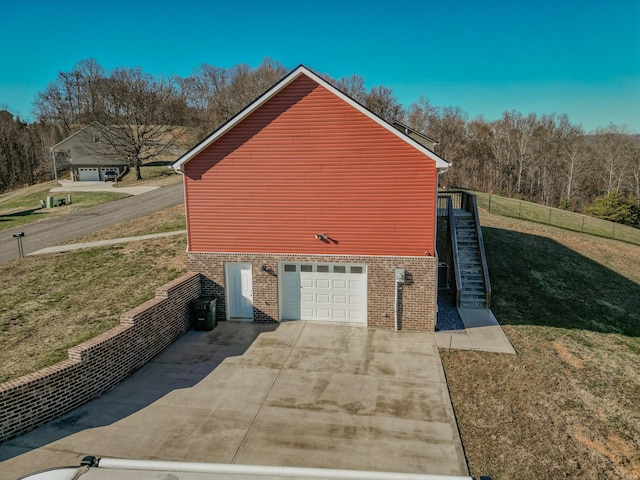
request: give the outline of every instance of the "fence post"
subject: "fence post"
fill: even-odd
[[[489,196],[488,205],[488,210],[491,214],[491,193],[489,193],[488,196]]]
[[[612,237],[610,238],[615,239],[615,222],[612,222]]]
[[[584,233],[584,225],[585,221],[585,217],[583,214],[582,218],[582,222],[581,233]]]
[[[549,214],[548,225],[551,225],[551,222],[552,210],[553,209],[549,208]]]
[[[520,219],[522,218],[521,214],[522,206],[522,202],[519,202],[519,214],[518,218]]]

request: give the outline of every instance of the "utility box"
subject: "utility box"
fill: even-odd
[[[448,279],[448,264],[441,262],[438,265],[438,290],[449,290]]]
[[[192,301],[190,305],[191,322],[195,330],[202,331],[211,331],[216,325],[216,309],[217,299],[214,297],[201,297]]]

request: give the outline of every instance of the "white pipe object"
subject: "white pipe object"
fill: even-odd
[[[470,476],[458,476],[367,471],[276,466],[224,464],[164,461],[115,459],[109,458],[101,458],[98,463],[98,468],[129,470],[138,470],[172,472],[206,473],[215,474],[244,475],[276,476],[284,478],[297,478],[343,480],[474,480]]]

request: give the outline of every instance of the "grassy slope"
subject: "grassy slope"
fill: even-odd
[[[640,478],[640,273],[640,247],[492,215],[483,211],[482,221],[495,301],[493,310],[518,352],[518,357],[476,352],[441,352],[463,441],[473,475],[492,475],[494,480],[516,478]]]
[[[26,374],[65,358],[67,349],[116,325],[121,314],[152,297],[155,289],[186,271],[184,256],[186,245],[185,235],[59,254],[32,256],[0,264],[0,281],[4,285],[0,299],[0,381]],[[132,231],[148,233],[152,230],[163,231],[163,220],[172,230],[184,217],[181,208],[176,208],[108,229],[112,237],[129,236]],[[106,238],[105,234],[97,233],[95,238]]]

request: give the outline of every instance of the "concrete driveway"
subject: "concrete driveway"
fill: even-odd
[[[362,327],[310,322],[288,322],[277,326],[223,321],[211,332],[190,332],[109,393],[39,429],[0,445],[0,477],[10,479],[44,468],[76,464],[83,455],[221,463],[312,467],[459,475],[469,475],[433,333],[395,332]]]
[[[58,183],[62,186],[53,188],[49,191],[52,193],[96,192],[125,193],[129,195],[137,195],[155,190],[160,187],[154,186],[145,186],[117,187],[116,182],[92,181],[82,181],[58,180]]]

